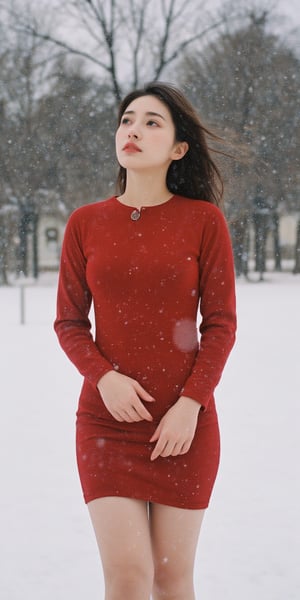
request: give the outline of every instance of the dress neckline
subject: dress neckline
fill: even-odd
[[[121,201],[117,196],[113,196],[113,199],[121,206],[132,211],[138,211],[139,213],[142,211],[152,209],[150,210],[169,204],[174,199],[175,195],[173,193],[168,199],[163,202],[157,204],[151,205],[142,206],[138,208],[137,206],[133,205],[129,205]]]

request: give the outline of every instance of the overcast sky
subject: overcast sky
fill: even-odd
[[[277,11],[283,14],[288,16],[291,20],[291,26],[300,26],[300,0],[267,0],[265,1],[271,5],[277,5],[278,8]],[[44,4],[48,6],[54,5],[58,0],[18,0],[20,3],[36,5],[40,4]],[[218,6],[225,2],[222,0],[210,0],[206,3],[209,7]],[[263,0],[261,3],[257,2],[257,4],[264,4]]]
[[[256,4],[263,6],[265,2],[271,6],[277,6],[276,12],[282,15],[287,17],[287,26],[290,28],[296,27],[300,27],[300,0],[263,0],[260,2],[256,0]],[[224,0],[211,0],[207,3],[211,6],[221,6],[224,2]]]
[[[300,1],[298,0],[278,0],[278,12],[280,12],[283,14],[288,16],[291,20],[291,25],[294,26],[297,24],[298,27],[300,24]]]

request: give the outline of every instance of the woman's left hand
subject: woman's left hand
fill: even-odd
[[[192,443],[197,425],[198,416],[201,405],[196,401],[187,397],[181,396],[175,404],[167,412],[163,417],[150,440],[150,442],[157,442],[150,457],[153,462],[158,456],[166,457],[169,456],[175,456],[187,453]]]

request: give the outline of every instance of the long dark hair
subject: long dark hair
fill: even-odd
[[[171,114],[175,129],[176,142],[185,141],[189,144],[189,149],[182,159],[172,162],[169,167],[166,181],[168,189],[171,193],[191,198],[204,200],[220,206],[222,202],[223,190],[223,181],[219,170],[211,157],[208,145],[207,138],[217,141],[221,141],[219,137],[203,126],[195,109],[182,93],[173,85],[160,82],[152,82],[147,84],[142,88],[133,91],[124,98],[119,107],[118,124],[119,126],[123,114],[130,103],[141,96],[151,95],[156,97],[167,106]],[[126,169],[120,165],[117,181],[117,191],[121,194],[125,192],[126,184]]]

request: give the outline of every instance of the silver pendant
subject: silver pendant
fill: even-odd
[[[135,209],[131,214],[131,220],[135,221],[139,220],[139,219],[141,215],[140,211],[137,209]]]

